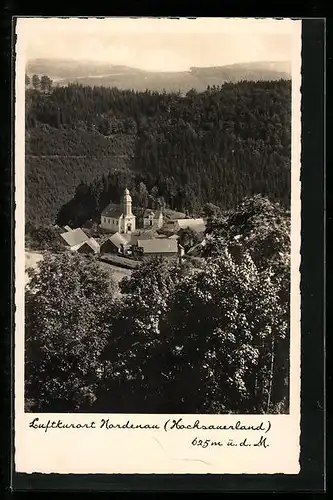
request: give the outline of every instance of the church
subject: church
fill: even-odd
[[[109,204],[103,211],[101,215],[101,222],[100,227],[103,229],[113,233],[117,233],[126,234],[135,231],[136,227],[136,218],[132,211],[132,199],[130,195],[129,190],[126,188],[124,192],[121,205]]]

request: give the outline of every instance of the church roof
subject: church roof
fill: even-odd
[[[102,212],[102,216],[104,216],[112,218],[118,218],[122,216],[123,214],[123,209],[122,205],[118,205],[110,203]]]
[[[65,242],[71,247],[73,247],[83,243],[87,241],[89,238],[84,232],[81,228],[78,228],[73,230],[65,232],[60,235]]]

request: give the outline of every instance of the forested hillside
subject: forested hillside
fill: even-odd
[[[178,93],[139,92],[74,85],[53,89],[48,93],[27,89],[26,111],[26,216],[28,221],[48,223],[54,222],[63,206],[69,203],[80,185],[81,194],[85,187],[92,195],[90,210],[87,216],[96,215],[109,201],[118,202],[120,190],[126,185],[139,192],[143,182],[150,193],[158,194],[170,208],[197,213],[208,201],[226,209],[232,207],[245,197],[260,193],[288,207],[290,195],[290,137],[291,115],[291,82],[283,80],[270,82],[242,82],[210,88],[200,94],[193,90],[182,96]],[[67,210],[68,220],[73,215]]]

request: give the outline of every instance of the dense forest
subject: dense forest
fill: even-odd
[[[170,208],[195,214],[200,212],[204,203],[211,202],[224,209],[234,207],[245,197],[260,193],[289,207],[290,199],[291,103],[291,81],[282,80],[269,82],[250,82],[228,83],[210,88],[201,93],[191,90],[184,96],[179,93],[138,92],[98,87],[85,87],[75,84],[65,87],[40,89],[26,88],[26,220],[35,223],[53,223],[58,219],[63,224],[73,220],[78,206],[72,199],[82,197],[82,193],[89,193],[90,199],[81,213],[79,224],[86,218],[96,217],[108,202],[118,202],[121,191],[126,185],[136,193],[140,193],[143,184],[154,200],[157,196]]]

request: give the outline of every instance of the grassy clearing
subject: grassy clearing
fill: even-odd
[[[37,252],[31,251],[26,251],[25,254],[25,284],[29,283],[29,278],[27,273],[28,269],[32,268],[36,268],[38,264],[43,258],[42,254]]]
[[[117,294],[121,294],[118,287],[119,282],[126,276],[130,277],[133,270],[127,269],[104,262],[98,261],[98,263],[103,270],[106,271],[115,282],[117,286]],[[43,259],[43,255],[40,253],[32,251],[25,251],[25,284],[29,283],[29,278],[27,273],[28,269],[32,268],[36,268],[39,262]]]

